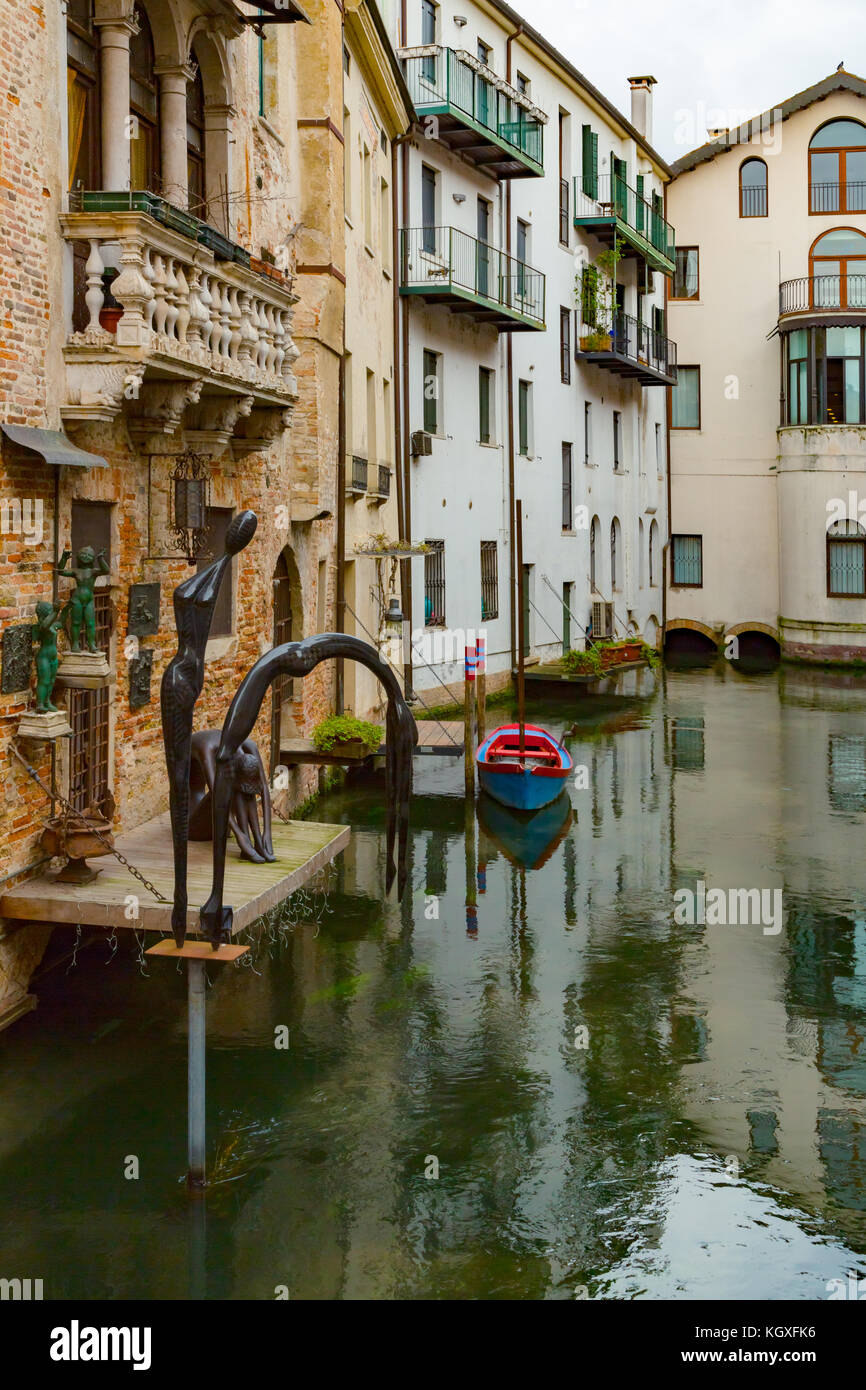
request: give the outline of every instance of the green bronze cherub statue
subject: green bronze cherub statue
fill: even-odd
[[[95,579],[102,575],[111,573],[102,548],[96,555],[90,545],[81,548],[77,555],[75,565],[67,570],[67,563],[73,552],[64,549],[57,571],[58,575],[66,578],[71,577],[76,580],[76,586],[67,605],[70,615],[70,651],[80,652],[80,635],[83,622],[87,647],[90,652],[96,652],[94,590]]]
[[[36,623],[31,626],[32,640],[39,643],[36,659],[37,682],[36,693],[36,713],[57,712],[58,707],[52,703],[51,699],[58,668],[57,634],[63,625],[59,614],[53,603],[46,601],[39,601],[36,605]]]

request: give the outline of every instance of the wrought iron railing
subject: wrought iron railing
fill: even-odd
[[[866,210],[866,181],[855,181],[844,183],[836,182],[814,183],[810,184],[810,212],[817,213],[861,212]]]
[[[625,313],[617,313],[605,323],[599,323],[582,334],[578,342],[578,351],[608,351],[635,364],[647,367],[675,380],[677,365],[677,347],[675,343],[656,330]],[[602,337],[606,339],[605,343],[600,342]]]
[[[481,65],[474,66],[465,56],[449,48],[430,46],[422,53],[406,55],[404,59],[406,80],[416,111],[422,115],[426,109],[448,107],[462,113],[517,152],[540,166],[543,162],[543,124],[511,94],[502,90],[500,80],[491,71],[488,76]]]
[[[763,217],[767,215],[768,209],[768,189],[766,185],[759,186],[742,186],[740,190],[740,216],[744,218],[753,217]]]
[[[575,176],[575,218],[614,216],[629,229],[637,234],[668,260],[675,261],[676,242],[674,229],[663,217],[656,206],[634,190],[621,178],[606,174],[588,178]]]
[[[351,490],[357,492],[366,492],[368,481],[368,463],[365,458],[358,456],[352,456],[351,484]]]
[[[389,467],[385,465],[378,465],[377,495],[381,497],[386,498],[390,496],[391,488],[391,471]]]
[[[461,290],[474,295],[491,305],[498,306],[544,326],[545,310],[545,275],[527,264],[456,228],[427,226],[402,230],[401,235],[401,284],[406,288],[423,289],[427,292]]]
[[[779,315],[811,310],[821,311],[846,308],[866,311],[866,274],[850,274],[846,275],[827,275],[800,277],[781,283],[779,287]]]

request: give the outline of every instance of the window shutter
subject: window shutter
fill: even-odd
[[[635,224],[638,231],[643,232],[645,227],[644,183],[644,175],[637,175],[636,182],[637,201],[636,202],[636,219]]]
[[[583,125],[582,130],[582,157],[583,191],[586,195],[594,199],[598,197],[598,191],[597,183],[598,179],[598,138],[589,125]]]

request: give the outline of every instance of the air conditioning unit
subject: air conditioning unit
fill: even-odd
[[[410,453],[412,457],[428,456],[432,455],[432,435],[426,431],[421,430],[412,432],[410,442]]]
[[[612,638],[614,634],[614,609],[612,603],[594,599],[592,603],[592,632],[593,638]]]

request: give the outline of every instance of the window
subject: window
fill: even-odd
[[[481,575],[481,621],[498,618],[498,552],[497,541],[480,541]]]
[[[586,466],[590,466],[591,462],[592,434],[591,436],[592,418],[592,403],[586,400],[584,410],[584,461]]]
[[[597,579],[597,559],[598,537],[600,523],[597,516],[593,516],[590,529],[590,586],[593,593],[598,592]]]
[[[518,383],[519,444],[519,454],[525,456],[530,455],[532,422],[531,417],[531,406],[532,384],[521,379]]]
[[[143,8],[136,11],[140,31],[130,39],[130,112],[135,118],[131,131],[130,151],[131,179],[130,188],[138,190],[156,190],[160,189],[158,81],[155,71],[155,52],[150,24]],[[118,132],[115,138],[122,138],[122,133]]]
[[[644,527],[643,520],[639,518],[638,523],[638,583],[641,590],[645,585],[645,571],[646,553],[644,549]]]
[[[613,461],[614,471],[620,471],[622,459],[622,439],[621,412],[615,410],[613,413]]]
[[[479,62],[485,66],[489,66],[492,53],[491,47],[483,41],[479,39],[477,45],[477,57]]]
[[[682,587],[702,587],[702,536],[676,535],[671,537],[672,585]]]
[[[648,568],[649,586],[654,587],[658,586],[659,570],[658,543],[659,531],[657,522],[653,519],[650,524],[648,550]]]
[[[676,247],[676,265],[673,288],[671,298],[683,300],[697,299],[699,295],[699,263],[698,248],[692,247]]]
[[[422,0],[421,7],[421,40],[422,46],[435,45],[437,40],[437,13],[438,7],[434,0]],[[425,58],[422,63],[421,74],[424,79],[432,83],[436,82],[436,58],[434,54]]]
[[[846,119],[831,120],[819,129],[811,139],[809,151],[810,213],[820,214],[844,212],[858,212],[866,210],[866,128],[860,122]]]
[[[567,532],[573,531],[574,521],[573,496],[573,452],[571,443],[562,442],[562,531]]]
[[[353,203],[352,192],[352,172],[353,166],[352,153],[352,127],[351,116],[348,108],[344,108],[343,119],[343,150],[344,172],[344,213],[346,218],[351,220]]]
[[[188,208],[196,216],[206,220],[205,125],[205,98],[203,81],[199,67],[193,80],[186,83],[186,128],[187,152]],[[171,200],[174,191],[166,188],[166,196]]]
[[[657,476],[660,478],[664,476],[663,442],[662,437],[662,427],[660,423],[655,423],[655,449]]]
[[[832,523],[827,530],[827,595],[834,597],[866,597],[866,530],[856,519]]]
[[[373,248],[373,206],[371,177],[372,173],[372,163],[370,150],[365,142],[362,148],[362,188],[364,237],[366,248]]]
[[[390,187],[386,179],[382,178],[380,182],[380,231],[381,259],[383,271],[389,274],[392,272],[392,215]]]
[[[740,198],[740,218],[768,216],[768,176],[766,163],[760,158],[749,158],[741,164],[739,174]]]
[[[214,558],[223,554],[225,550],[225,537],[233,516],[233,510],[229,508],[209,507],[206,514],[208,531],[204,551],[197,557],[197,569],[199,573],[211,564]],[[229,565],[223,576],[210,628],[210,637],[230,636],[232,632],[232,569]]]
[[[529,234],[529,224],[525,221],[518,218],[517,223],[516,247],[517,271],[517,293],[520,298],[525,297],[528,289],[526,272],[528,260]]]
[[[476,255],[476,293],[488,298],[491,291],[491,253],[489,248],[492,205],[487,199],[479,196],[477,200],[476,221],[477,240]]]
[[[430,254],[435,254],[436,246],[437,172],[427,165],[422,165],[422,250]]]
[[[820,308],[835,307],[866,307],[866,236],[853,228],[837,228],[822,235],[814,242],[810,252],[811,306]]]
[[[563,384],[570,384],[571,380],[571,310],[565,306],[560,308],[560,358],[561,380]]]
[[[582,130],[582,191],[588,197],[594,200],[598,198],[598,135],[594,133],[589,125],[583,125]]]
[[[480,366],[479,371],[479,441],[484,444],[490,444],[492,440],[492,410],[494,373],[492,369]]]
[[[439,411],[441,354],[428,350],[423,351],[423,391],[424,407],[423,412],[424,430],[431,434],[440,434],[440,409]]]
[[[93,20],[93,0],[69,0],[67,8],[67,33],[68,177],[68,188],[97,189],[100,185],[101,115],[99,101],[100,79],[98,38]],[[83,250],[90,250],[84,242]]]
[[[785,388],[783,422],[789,424],[856,424],[866,422],[866,404],[862,387],[864,376],[864,348],[862,331],[857,325],[797,329],[782,335]]]
[[[525,75],[518,71],[516,74],[515,84],[516,88],[520,93],[528,96],[530,93],[530,81]]]
[[[621,577],[619,572],[620,524],[615,516],[611,523],[610,534],[610,571],[611,589],[615,590],[621,588]]]
[[[568,113],[560,110],[558,114],[559,123],[559,240],[561,245],[568,246],[570,237],[568,170],[570,166],[569,138],[570,134],[570,118]]]
[[[677,366],[677,384],[671,388],[671,429],[700,429],[700,368],[696,366]]]
[[[425,626],[445,626],[445,597],[444,540],[427,540],[428,551],[425,555]]]
[[[366,441],[368,465],[372,469],[378,462],[376,394],[375,376],[372,371],[366,370]]]

